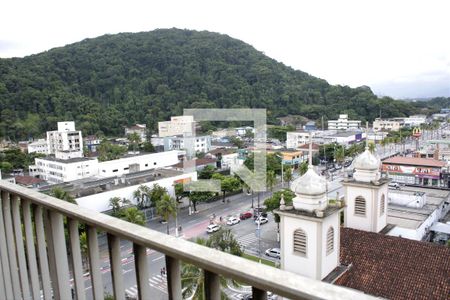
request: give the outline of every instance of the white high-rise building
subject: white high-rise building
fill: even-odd
[[[195,133],[195,122],[193,116],[173,116],[170,121],[158,122],[159,137],[163,137],[181,135],[185,135],[190,136]]]
[[[79,158],[83,157],[83,142],[82,135],[81,131],[75,130],[75,122],[71,121],[67,122],[58,122],[58,131],[48,131],[47,134],[48,154],[54,154],[56,158],[60,159],[64,159]]]
[[[360,128],[361,126],[361,121],[357,120],[349,120],[347,114],[340,114],[338,120],[329,120],[328,123],[328,130],[356,130]]]
[[[389,180],[380,177],[380,159],[370,152],[367,146],[366,150],[354,160],[353,165],[355,172],[351,180],[347,179],[343,181],[346,202],[345,219],[345,226],[356,229],[373,232],[380,232],[387,224],[387,206],[388,184]]]

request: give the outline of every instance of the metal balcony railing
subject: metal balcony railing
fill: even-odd
[[[89,264],[93,299],[104,299],[104,290],[100,265],[100,253],[97,232],[104,231],[107,235],[113,294],[115,299],[125,299],[120,246],[121,239],[133,242],[134,263],[139,299],[150,299],[149,268],[146,252],[148,248],[161,252],[165,255],[167,275],[167,291],[170,299],[182,299],[181,274],[181,262],[190,263],[204,270],[205,291],[206,299],[220,299],[221,295],[219,280],[219,275],[245,283],[252,286],[253,299],[266,299],[268,290],[290,299],[373,299],[372,297],[356,291],[332,285],[260,264],[168,235],[103,214],[95,212],[19,186],[0,180],[0,299],[72,299],[71,282],[72,276],[75,299],[86,299],[78,225],[82,223],[86,224],[88,247],[87,253]],[[70,240],[66,241],[65,228]]]

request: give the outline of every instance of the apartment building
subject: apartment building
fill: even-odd
[[[373,123],[373,130],[377,132],[382,131],[399,131],[405,124],[405,122],[403,118],[394,118],[386,119],[376,118]]]
[[[166,137],[170,136],[183,135],[185,134],[189,136],[195,133],[195,122],[193,116],[173,116],[170,121],[158,122],[158,127],[159,137]]]
[[[211,138],[209,135],[197,136],[180,136],[176,136],[164,137],[164,151],[177,150],[185,150],[190,153],[194,154],[198,152],[206,153],[211,150]]]
[[[357,120],[349,120],[347,114],[340,114],[338,119],[336,120],[328,120],[328,129],[331,130],[356,130],[360,128],[361,126],[361,121]]]
[[[289,149],[296,149],[302,145],[309,143],[310,136],[310,134],[313,139],[317,134],[316,132],[312,131],[298,131],[294,132],[287,132],[286,137],[286,148]]]
[[[65,122],[57,122],[57,131],[48,131],[47,136],[48,154],[53,154],[57,158],[65,159],[74,158],[83,158],[83,142],[82,135],[81,131],[75,130],[75,122],[71,121]]]
[[[48,154],[48,147],[47,140],[45,139],[39,139],[37,140],[32,142],[27,145],[27,152],[30,153]]]

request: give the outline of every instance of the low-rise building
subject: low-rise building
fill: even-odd
[[[413,187],[403,187],[399,190],[390,189],[388,196],[388,214],[387,219],[388,223],[394,226],[388,233],[388,235],[401,237],[416,240],[429,240],[430,236],[430,228],[449,212],[450,207],[449,203],[450,199],[450,191],[436,189]]]
[[[399,131],[405,124],[405,122],[403,118],[392,118],[386,119],[376,118],[373,123],[373,129],[375,132],[382,131]]]
[[[324,145],[325,144],[336,143],[340,145],[346,146],[365,140],[366,136],[366,132],[345,131],[343,132],[339,132],[325,136],[323,136]]]
[[[148,153],[141,154],[135,155],[127,155],[124,157],[114,160],[102,162],[98,163],[98,175],[102,177],[120,176],[126,174],[143,171],[166,167],[174,165],[178,163],[178,151],[166,151],[168,152]]]
[[[359,120],[349,120],[347,114],[340,114],[338,119],[336,120],[328,120],[328,129],[331,130],[356,130],[360,129],[361,125],[361,121]]]
[[[190,170],[200,171],[207,166],[210,166],[216,168],[217,166],[217,160],[214,158],[210,158],[204,157],[206,158],[198,158],[190,160],[180,162],[174,165],[173,168],[180,171],[192,171]]]
[[[38,139],[28,144],[27,149],[28,147],[27,152],[30,153],[48,154],[48,147],[47,140],[45,139]]]
[[[48,156],[44,158],[35,158],[35,165],[29,167],[30,176],[37,177],[46,181],[50,184],[54,184],[76,180],[93,176],[98,174],[98,160],[95,158],[89,158],[79,157],[67,159],[62,159],[52,156]]]
[[[287,132],[286,135],[286,148],[289,149],[296,149],[302,145],[309,143],[310,135],[313,140],[315,139],[313,138],[317,135],[317,131],[298,131],[294,132]]]
[[[211,150],[211,138],[209,135],[197,136],[177,136],[168,136],[164,137],[164,151],[177,150],[186,150],[190,154],[194,154],[199,152],[206,153]]]
[[[180,135],[186,135],[190,136],[195,133],[196,123],[194,120],[193,116],[173,116],[170,121],[158,122],[158,127],[159,137],[166,137]]]
[[[382,162],[382,171],[387,174],[389,178],[396,182],[412,185],[441,187],[443,184],[441,180],[441,176],[442,168],[446,166],[445,162],[434,159],[411,157],[406,157],[396,156],[387,159]]]
[[[131,134],[138,134],[142,142],[145,142],[147,137],[147,131],[146,124],[136,124],[130,127],[125,127],[125,136],[127,136]]]
[[[28,176],[24,175],[25,176],[15,176],[15,180],[16,184],[29,188],[38,188],[47,184],[44,180],[32,176]]]
[[[407,118],[404,118],[404,125],[407,127],[417,127],[427,122],[427,118],[426,115],[413,115]]]
[[[97,152],[97,148],[100,144],[101,143],[101,139],[94,135],[91,135],[84,138],[84,144],[90,152]]]
[[[231,168],[232,165],[242,165],[243,161],[239,159],[239,155],[236,149],[226,148],[217,148],[207,153],[205,157],[215,159],[217,160],[217,168],[222,169],[227,169]]]

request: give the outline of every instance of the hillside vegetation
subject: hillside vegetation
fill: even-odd
[[[291,114],[317,119],[323,115],[325,119],[334,118],[340,113],[347,113],[353,118],[373,120],[378,115],[381,108],[385,117],[406,115],[420,111],[417,104],[395,101],[389,97],[377,98],[368,87],[353,88],[329,85],[326,81],[288,67],[268,57],[248,44],[221,34],[174,29],[166,29],[149,32],[108,35],[86,40],[42,53],[22,58],[0,59],[0,138],[20,139],[34,137],[47,130],[54,129],[58,120],[76,120],[78,128],[86,134],[102,133],[106,135],[118,135],[123,133],[123,126],[135,123],[145,123],[155,130],[157,121],[166,120],[171,115],[182,114],[182,108],[205,108],[212,107],[227,108],[242,107],[265,108],[269,110],[269,122],[276,123],[276,117]]]

